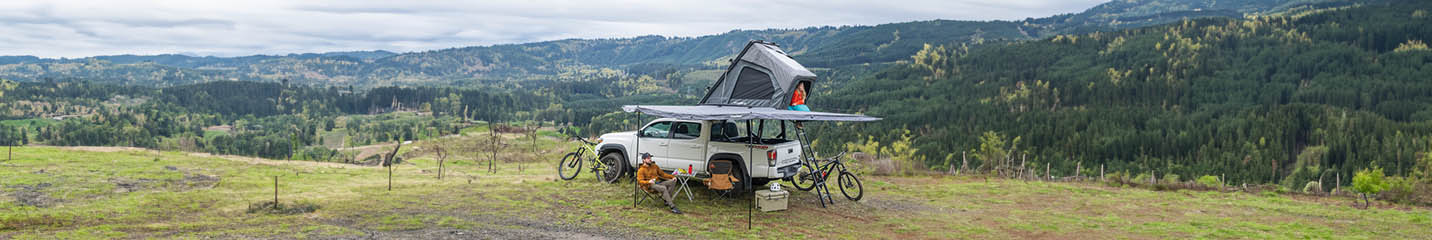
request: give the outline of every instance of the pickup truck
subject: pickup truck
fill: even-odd
[[[735,167],[732,172],[734,178],[743,179],[748,172],[754,186],[761,186],[773,180],[788,179],[796,174],[800,167],[801,143],[785,132],[788,121],[766,120],[731,121],[727,120],[685,120],[670,118],[661,118],[648,123],[637,131],[611,133],[600,136],[596,147],[603,161],[619,160],[622,173],[630,173],[640,161],[639,157],[641,153],[653,154],[653,161],[664,170],[689,169],[698,177],[709,177],[706,167],[713,161],[731,161]],[[738,185],[736,190],[740,192],[747,190]],[[775,136],[763,139],[762,135]]]

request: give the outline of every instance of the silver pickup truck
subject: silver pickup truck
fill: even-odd
[[[761,186],[772,180],[785,179],[795,175],[800,166],[799,161],[802,151],[800,142],[795,140],[794,133],[784,134],[789,121],[761,120],[742,121],[694,120],[682,120],[670,118],[661,118],[648,123],[638,131],[610,133],[600,136],[596,147],[604,160],[621,160],[623,172],[633,171],[633,166],[638,165],[641,152],[653,155],[653,161],[664,170],[688,169],[699,177],[709,176],[706,167],[713,161],[731,161],[736,167],[732,174],[740,180],[749,172],[753,186]],[[774,136],[765,138],[759,136]]]

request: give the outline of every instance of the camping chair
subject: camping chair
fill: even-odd
[[[638,192],[641,192],[640,197],[637,202],[638,205],[649,200],[654,203],[658,204],[658,206],[665,207],[664,200],[661,199],[660,193],[639,189],[638,188]]]
[[[734,183],[739,182],[741,180],[731,175],[733,165],[731,161],[713,161],[709,166],[709,170],[711,177],[702,182],[719,197],[728,197],[734,187]]]

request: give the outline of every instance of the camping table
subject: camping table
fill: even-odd
[[[694,201],[693,195],[687,183],[689,179],[695,178],[695,174],[680,173],[680,171],[673,171],[672,175],[677,176],[674,178],[677,182],[678,187],[674,194],[679,195],[684,191],[689,201]]]

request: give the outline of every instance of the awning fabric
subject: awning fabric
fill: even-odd
[[[639,112],[664,117],[691,120],[743,120],[760,119],[806,121],[829,121],[860,122],[877,121],[881,119],[879,118],[856,114],[851,114],[784,110],[765,107],[729,106],[709,105],[683,106],[661,105],[627,105],[622,108],[627,112]]]

